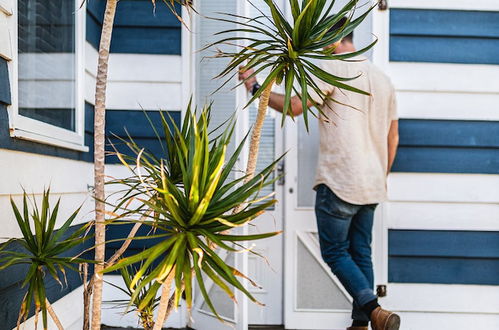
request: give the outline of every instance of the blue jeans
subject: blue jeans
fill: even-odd
[[[369,317],[361,310],[361,306],[377,298],[374,292],[374,282],[373,267],[371,257],[371,250],[372,232],[374,212],[377,204],[365,205],[354,205],[340,199],[325,184],[319,184],[317,190],[315,209],[322,257],[345,288],[354,299],[352,315],[352,319],[362,321],[369,321]]]

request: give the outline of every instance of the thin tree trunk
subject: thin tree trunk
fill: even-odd
[[[99,330],[101,327],[101,310],[103,279],[101,273],[104,267],[105,249],[105,219],[104,215],[105,207],[104,177],[105,171],[105,107],[108,64],[113,25],[118,0],[107,0],[105,13],[100,42],[95,97],[94,130],[94,166],[95,188],[95,257],[97,263],[95,266],[95,281],[93,282],[92,311],[92,319],[91,326],[93,330]]]
[[[260,97],[257,116],[255,122],[252,133],[249,151],[246,173],[247,177],[244,181],[245,183],[249,181],[253,178],[255,173],[258,156],[261,134],[261,132],[265,118],[268,107],[271,91],[275,81],[271,81],[262,93]]]
[[[162,292],[158,312],[157,319],[154,325],[153,330],[161,330],[164,323],[166,319],[168,312],[169,302],[170,298],[170,294],[172,283],[175,277],[175,267],[173,267],[170,273],[164,282],[162,286]]]
[[[47,298],[45,302],[46,304],[46,308],[48,312],[53,320],[55,324],[59,330],[64,330],[64,328],[63,326],[52,307],[52,306],[48,300]]]
[[[267,111],[271,92],[274,82],[272,80],[262,93],[260,97],[257,115],[252,132],[249,150],[246,172],[246,177],[243,183],[246,183],[251,180],[254,176],[257,162],[262,129]],[[239,204],[233,211],[233,213],[237,213],[243,208],[244,204]]]

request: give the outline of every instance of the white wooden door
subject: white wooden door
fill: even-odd
[[[376,9],[373,13],[373,32],[379,39],[373,53],[373,62],[389,75],[396,87],[399,114],[402,129],[417,122],[423,130],[428,124],[443,128],[450,125],[457,127],[480,125],[488,126],[499,119],[499,69],[496,52],[494,57],[487,41],[496,38],[499,31],[494,22],[480,19],[481,14],[499,12],[499,3],[495,1],[448,1],[388,0],[389,9],[384,11]],[[435,234],[450,233],[456,241],[461,234],[487,234],[497,230],[499,192],[497,188],[499,176],[471,168],[460,171],[463,162],[482,162],[477,158],[473,160],[473,148],[481,146],[482,141],[473,141],[472,137],[462,160],[448,167],[448,172],[441,168],[440,157],[428,160],[433,163],[425,169],[403,167],[402,171],[390,174],[388,186],[389,200],[382,208],[383,229],[376,231],[377,253],[381,261],[376,273],[377,284],[387,284],[387,297],[380,300],[384,307],[401,312],[403,329],[493,329],[499,327],[499,287],[495,285],[475,285],[471,283],[432,283],[426,282],[402,283],[393,279],[395,258],[391,258],[389,254],[395,254],[392,238],[398,233],[414,232],[422,238]],[[447,147],[457,153],[458,142],[445,138],[448,133],[457,136],[459,131],[429,132],[436,135],[433,147],[443,153]],[[440,261],[452,262],[445,257],[460,258],[459,251],[445,250],[446,256],[434,256],[429,252],[433,265],[440,265]],[[420,139],[429,131],[421,131],[409,136],[403,135],[403,144]],[[415,254],[422,248],[405,241],[404,250]],[[428,273],[444,274],[447,268],[443,263],[435,269],[426,268]],[[398,162],[403,162],[412,150],[400,150]],[[461,20],[472,22],[473,31],[463,25]],[[421,256],[413,256],[412,266],[421,261]],[[452,47],[455,40],[462,45],[457,52]],[[453,276],[463,269],[455,268],[449,275]],[[442,241],[437,244],[441,248],[450,242]],[[478,267],[473,270],[478,273],[484,271]],[[419,146],[415,143],[412,147],[415,152]],[[425,157],[422,150],[421,155],[417,161]],[[485,243],[480,250],[486,251]]]

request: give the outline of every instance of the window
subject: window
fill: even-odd
[[[83,146],[84,122],[83,78],[84,74],[83,56],[84,40],[84,23],[85,7],[80,5],[78,0],[17,0],[17,19],[17,55],[13,63],[13,99],[11,127],[12,136],[83,151],[87,149]]]

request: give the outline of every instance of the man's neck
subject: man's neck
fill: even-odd
[[[342,42],[335,50],[335,54],[349,53],[357,51],[356,50],[354,44],[350,42]]]

